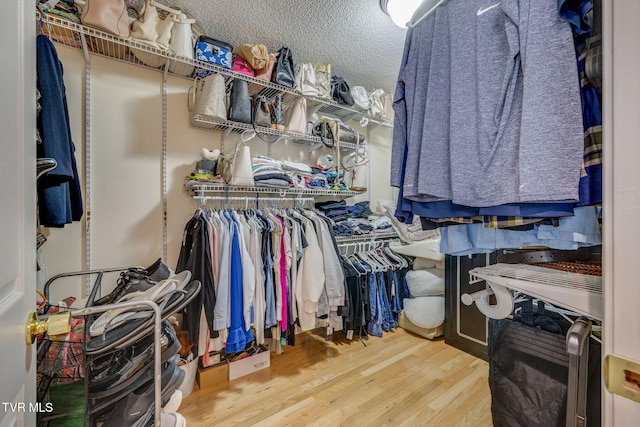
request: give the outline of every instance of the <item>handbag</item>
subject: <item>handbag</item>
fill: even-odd
[[[296,100],[288,110],[287,113],[288,118],[287,123],[287,130],[291,132],[302,134],[307,134],[307,102],[305,97],[301,97]]]
[[[369,116],[376,118],[382,116],[384,109],[382,101],[382,97],[385,92],[381,89],[376,89],[368,94],[370,106],[369,111]]]
[[[202,79],[195,77],[192,89],[189,92],[189,111],[193,111],[196,114],[205,115],[223,120],[227,120],[225,77],[219,74],[213,74]],[[198,89],[199,83],[201,83],[202,88]]]
[[[228,69],[232,69],[232,52],[233,48],[230,44],[217,40],[207,36],[202,35],[197,38],[195,46],[195,54],[196,60],[217,65]],[[195,77],[205,77],[214,71],[197,67],[196,67],[195,73]]]
[[[277,62],[279,53],[269,53],[269,58],[267,63],[265,67],[260,69],[255,69],[255,77],[266,81],[270,81],[276,62]]]
[[[252,122],[254,126],[260,126],[270,128],[272,122],[271,119],[271,101],[267,97],[261,96],[257,96],[254,101],[253,116],[253,120]]]
[[[320,137],[321,142],[328,148],[334,148],[334,136],[333,131],[330,125],[332,120],[333,119],[324,118],[314,125],[313,131],[314,135]]]
[[[252,169],[250,148],[243,140],[237,145],[232,175],[230,183],[232,185],[253,187],[255,184]]]
[[[295,74],[292,55],[290,49],[287,47],[282,47],[279,51],[278,60],[274,68],[271,79],[272,82],[293,88],[295,84]]]
[[[394,114],[393,107],[393,99],[391,94],[387,92],[382,98],[382,102],[383,108],[382,117],[385,118],[393,118]]]
[[[246,60],[249,63],[253,70],[261,69],[267,66],[269,61],[269,53],[267,47],[263,44],[253,45],[245,44],[236,48],[234,51],[235,54],[240,56]]]
[[[368,95],[365,88],[362,86],[355,86],[351,88],[351,94],[353,98],[355,106],[363,110],[369,110],[370,106]]]
[[[317,96],[318,92],[317,83],[313,66],[311,63],[301,63],[295,65],[295,87],[298,92],[305,96]]]
[[[254,77],[255,73],[253,68],[251,66],[248,61],[241,56],[235,56],[233,60],[232,71],[252,77]]]
[[[331,99],[331,64],[314,64],[314,70],[316,81],[316,87],[318,91],[318,97],[327,99]]]
[[[127,11],[127,5],[125,0],[94,0],[78,1],[76,0],[76,4],[82,7],[80,18],[82,24],[112,34],[125,38],[129,38],[130,32],[129,17]]]
[[[159,49],[168,51],[170,47],[171,31],[174,25],[176,15],[181,13],[179,10],[169,8],[155,1],[147,0],[137,18],[131,25],[131,38],[136,41],[148,44]],[[166,58],[141,49],[131,48],[132,53],[141,61],[147,65],[153,67],[159,67],[166,63]],[[158,8],[169,13],[164,19],[161,19],[158,13]]]
[[[332,76],[331,81],[331,91],[332,95],[331,97],[334,101],[348,106],[354,106],[354,101],[350,91],[350,88],[347,82],[342,77],[338,76]]]
[[[194,37],[192,25],[196,23],[195,19],[188,17],[185,13],[180,13],[174,17],[174,24],[171,30],[170,48],[176,56],[189,59],[194,59]],[[194,70],[194,66],[182,61],[171,61],[169,65],[169,71],[175,74],[186,76],[190,76]]]
[[[246,81],[239,79],[234,79],[231,86],[228,118],[233,121],[250,124],[252,123],[252,112],[251,99],[249,93],[248,85]]]

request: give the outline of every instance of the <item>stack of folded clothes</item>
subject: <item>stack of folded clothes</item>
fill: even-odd
[[[315,204],[317,208],[324,213],[323,214],[334,222],[333,231],[335,236],[346,236],[367,234],[390,229],[391,227],[391,222],[386,216],[374,215],[369,208],[369,202],[361,202],[354,205],[347,205],[345,201],[329,202]]]
[[[293,181],[285,172],[280,162],[265,156],[258,156],[252,160],[252,170],[256,187],[279,188],[287,188],[293,185]]]
[[[292,181],[294,186],[304,188],[307,186],[307,181],[309,183],[312,172],[312,168],[308,165],[303,163],[299,163],[287,161],[281,162],[282,168],[286,174],[286,175],[290,177]]]

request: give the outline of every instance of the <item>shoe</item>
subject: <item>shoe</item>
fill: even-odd
[[[123,397],[107,415],[102,427],[119,427],[123,426],[140,427],[145,426],[153,418],[155,407],[155,389],[153,379],[141,387]],[[167,394],[168,389],[172,388],[175,392],[175,385],[182,382],[184,378],[184,372],[175,364],[162,372],[161,384],[163,396]],[[173,394],[173,390],[169,395]]]
[[[88,397],[94,401],[88,414],[94,419],[101,419],[105,417],[113,422],[118,422],[119,418],[123,416],[125,410],[128,412],[134,412],[133,416],[140,417],[144,414],[137,414],[131,408],[139,398],[143,404],[145,412],[153,407],[154,399],[154,379],[155,371],[153,363],[144,370],[144,374],[132,384],[119,392],[110,396],[99,398],[92,394]],[[185,372],[178,367],[179,357],[180,356],[176,355],[161,366],[161,401],[167,402],[175,390],[184,381]],[[129,426],[133,424],[125,422],[120,422],[120,424],[108,424],[116,426]]]
[[[172,413],[161,413],[161,425],[165,427],[186,427],[186,419],[179,413],[176,412]]]
[[[176,389],[167,402],[162,406],[162,411],[168,413],[177,412],[181,404],[183,399],[183,395],[181,390]]]
[[[130,268],[125,272],[120,273],[120,277],[117,281],[117,286],[111,293],[93,302],[93,306],[103,305],[116,303],[118,301],[125,295],[132,292],[144,292],[155,284],[146,279],[146,270],[138,268]]]
[[[174,274],[169,268],[162,260],[161,258],[158,258],[152,265],[146,268],[146,278],[150,281],[155,282],[159,282],[170,278]]]
[[[184,289],[191,277],[191,272],[186,270],[170,279],[166,279],[142,292],[134,292],[128,293],[117,302],[152,301],[159,305],[176,291]],[[89,330],[90,336],[94,337],[101,335],[106,331],[114,328],[130,319],[145,318],[152,317],[153,313],[148,306],[138,309],[134,308],[115,308],[107,311],[99,316],[95,321],[90,324]]]
[[[144,368],[153,364],[154,346],[154,337],[151,335],[144,338],[137,343],[125,349],[119,351],[111,358],[110,363],[106,369],[99,371],[93,370],[93,374],[90,382],[89,391],[95,396],[100,397],[114,393],[132,383],[144,373]],[[173,328],[167,321],[163,326],[163,335],[161,341],[161,363],[165,363],[179,351],[181,346]]]
[[[154,327],[155,321],[153,317],[147,318],[136,318],[128,321],[112,329],[106,331],[103,335],[94,337],[89,340],[84,342],[83,349],[86,354],[98,355],[111,350],[124,348],[139,340],[142,337],[151,333]],[[166,302],[166,304],[162,310],[162,320],[165,320],[175,313],[180,311],[184,308],[197,296],[202,286],[198,280],[193,280],[181,290],[177,290]]]

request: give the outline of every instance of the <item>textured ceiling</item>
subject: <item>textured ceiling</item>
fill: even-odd
[[[388,92],[394,90],[403,49],[406,30],[396,27],[382,11],[377,0],[252,0],[248,1],[228,0],[170,0],[162,3],[181,8],[195,17],[208,35],[236,46],[242,44],[264,44],[273,52],[286,45],[292,50],[294,62],[331,63],[333,73],[344,77],[351,86],[360,85],[368,89],[381,88]]]

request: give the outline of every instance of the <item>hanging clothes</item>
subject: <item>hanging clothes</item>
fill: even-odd
[[[39,217],[40,224],[47,227],[60,227],[82,218],[83,208],[79,176],[76,168],[75,148],[71,134],[65,88],[63,78],[63,68],[53,44],[46,36],[41,34],[36,37],[37,59],[37,89],[41,96],[40,100],[41,110],[37,117],[37,129],[42,141],[37,144],[37,158],[54,158],[58,165],[37,180]]]

